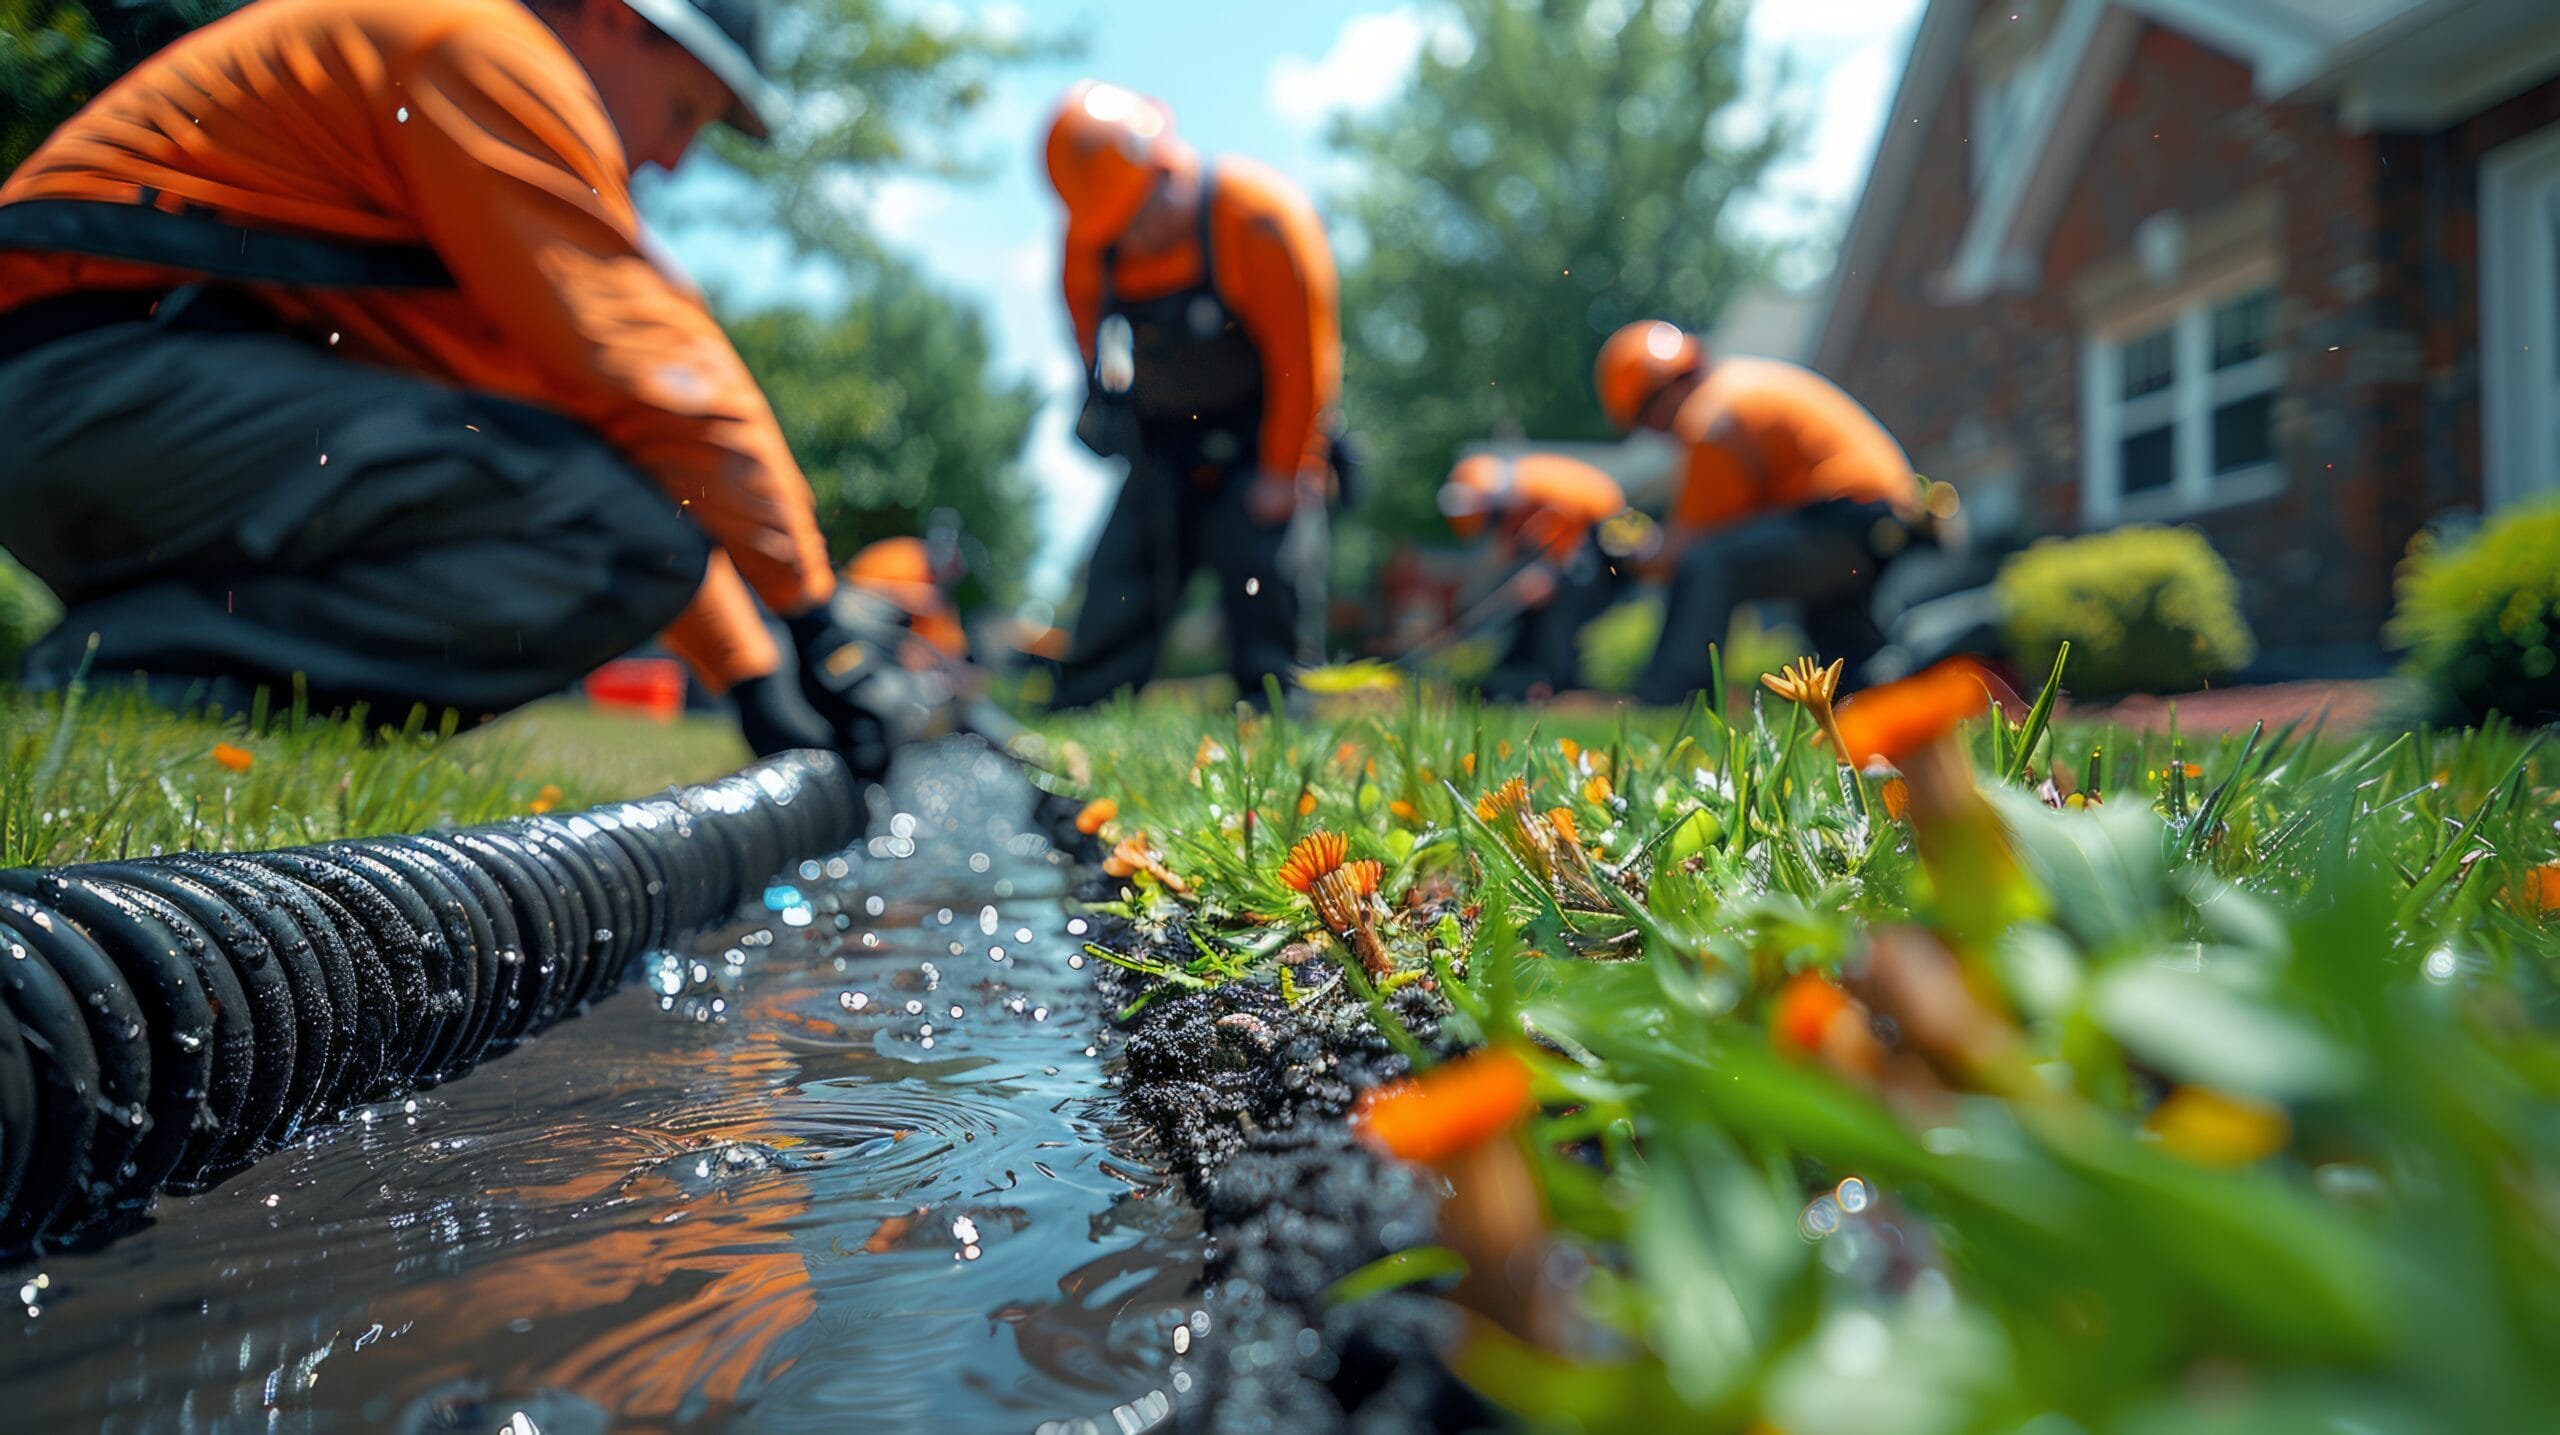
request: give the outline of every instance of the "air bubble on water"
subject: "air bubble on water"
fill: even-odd
[[[905,1003],[905,1009],[908,1015],[920,1015],[924,1009],[921,1000],[911,999]]]
[[[982,908],[979,918],[979,923],[982,934],[991,936],[996,933],[999,923],[998,909],[992,905],[987,905]]]
[[[991,869],[991,859],[988,854],[981,852],[971,854],[968,860],[968,864],[973,873],[984,873]]]
[[[1021,927],[1016,929],[1014,936],[1017,943],[1028,944],[1034,939],[1034,934],[1029,927]]]
[[[934,922],[939,925],[948,926],[954,922],[954,912],[950,907],[939,908],[935,915]]]
[[[954,1219],[951,1224],[951,1230],[955,1239],[963,1245],[970,1245],[979,1243],[981,1236],[979,1228],[971,1217],[964,1215]]]
[[[864,906],[867,914],[877,918],[885,912],[885,900],[880,896],[875,894],[866,898]]]
[[[1035,1021],[1045,1021],[1048,1014],[1048,1008],[1041,1006],[1034,1009],[1032,1014]]]
[[[929,1049],[935,1045],[935,1039],[929,1036],[921,1038],[920,1045],[922,1048]]]
[[[963,1009],[959,1004],[954,1004],[949,1007],[949,1013],[952,1018],[956,1020],[963,1016]]]
[[[1842,1224],[1840,1204],[1828,1194],[1815,1199],[1806,1206],[1800,1216],[1800,1229],[1808,1239],[1819,1240],[1838,1231]]]
[[[917,822],[912,814],[900,812],[893,815],[889,824],[891,834],[898,838],[912,838],[916,830]]]
[[[397,108],[395,112],[395,122],[404,124],[408,122],[410,113],[407,107],[403,106]]]
[[[1175,1326],[1172,1335],[1172,1348],[1176,1355],[1188,1354],[1192,1341],[1192,1334],[1188,1324]]]
[[[796,906],[782,912],[782,919],[785,925],[794,928],[806,928],[814,921],[814,912],[808,906]]]
[[[964,944],[956,940],[949,943],[948,948],[950,955],[957,957],[963,955],[965,951]]]
[[[746,954],[742,948],[732,947],[723,951],[722,957],[725,964],[732,967],[742,967],[746,961]]]
[[[936,1028],[930,1023],[921,1023],[918,1029],[918,1034],[923,1037],[928,1038],[932,1037]]]
[[[881,946],[881,937],[875,932],[865,932],[862,937],[862,945],[867,948],[876,949]]]
[[[1083,936],[1089,928],[1085,919],[1078,917],[1069,920],[1066,931],[1072,936]]]
[[[697,984],[706,983],[710,978],[710,969],[706,963],[696,960],[691,964],[690,971],[691,980]]]
[[[822,876],[823,870],[820,863],[813,859],[804,859],[797,867],[798,874],[803,880],[816,881]]]
[[[1001,945],[992,945],[989,950],[989,957],[991,961],[1001,962],[1005,959],[1006,953],[1005,948]]]
[[[859,991],[848,990],[840,994],[839,1002],[843,1009],[849,1012],[861,1011],[869,1005],[870,999],[867,994]]]

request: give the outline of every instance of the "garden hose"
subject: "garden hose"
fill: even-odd
[[[346,1109],[453,1079],[612,990],[635,956],[725,920],[787,864],[851,846],[863,826],[854,777],[841,756],[808,750],[775,756],[723,780],[572,815],[534,817],[455,831],[347,840],[252,854],[184,853],[0,873],[0,1261],[12,1260],[143,1210],[160,1190],[201,1191]]]

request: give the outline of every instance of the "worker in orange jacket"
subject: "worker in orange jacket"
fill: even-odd
[[[1581,461],[1548,452],[1511,455],[1478,454],[1458,462],[1440,491],[1439,506],[1458,536],[1471,539],[1492,530],[1495,568],[1506,572],[1502,587],[1483,601],[1518,609],[1509,643],[1482,687],[1487,696],[1516,701],[1584,687],[1578,634],[1619,598],[1637,551],[1635,542],[1651,525],[1632,526],[1623,489],[1607,472]]]
[[[1305,562],[1286,562],[1293,517],[1319,520],[1338,467],[1332,420],[1340,386],[1336,273],[1320,223],[1305,196],[1272,169],[1230,156],[1209,163],[1177,137],[1165,106],[1119,87],[1087,81],[1067,92],[1046,134],[1046,167],[1067,212],[1062,287],[1090,384],[1078,436],[1099,454],[1128,460],[1129,472],[1087,567],[1084,597],[1053,703],[1083,707],[1146,681],[1191,575],[1204,565],[1216,572],[1235,679],[1248,696],[1299,660]]]
[[[853,711],[820,664],[843,640],[828,611],[835,585],[808,488],[762,395],[694,290],[647,240],[628,188],[635,166],[674,167],[706,122],[764,136],[780,109],[756,62],[762,0],[261,0],[154,55],[69,120],[0,187],[0,426],[0,545],[52,586],[69,613],[25,660],[33,683],[139,671],[169,694],[304,680],[318,705],[452,708],[471,721],[539,697],[658,631],[714,691],[727,690],[760,751],[821,741]],[[789,672],[750,591],[798,637],[804,662]]]
[[[1668,433],[1683,450],[1685,467],[1653,570],[1670,575],[1663,632],[1635,696],[1649,702],[1674,705],[1710,682],[1709,645],[1724,641],[1737,606],[1774,599],[1796,605],[1817,655],[1861,667],[1884,643],[1872,609],[1882,568],[1928,533],[1918,481],[1902,448],[1854,399],[1822,377],[1795,365],[1757,358],[1712,359],[1697,338],[1666,322],[1644,321],[1622,327],[1606,342],[1596,364],[1595,382],[1604,411],[1620,429]]]

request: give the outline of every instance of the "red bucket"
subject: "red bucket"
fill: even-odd
[[[638,712],[660,722],[673,722],[682,711],[685,694],[685,676],[682,664],[668,658],[621,658],[606,662],[584,680],[583,689],[590,702],[600,708]]]

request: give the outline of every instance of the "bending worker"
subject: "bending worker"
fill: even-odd
[[[1621,430],[1643,429],[1669,433],[1685,451],[1685,469],[1653,568],[1671,575],[1662,635],[1635,695],[1650,704],[1677,704],[1710,682],[1709,644],[1724,642],[1737,607],[1776,599],[1796,604],[1815,652],[1825,660],[1845,659],[1853,674],[1884,642],[1872,611],[1879,572],[1922,533],[1920,486],[1900,445],[1852,398],[1818,374],[1784,362],[1752,358],[1711,359],[1698,339],[1665,322],[1647,321],[1624,326],[1605,342],[1594,377],[1604,412]]]
[[[1440,508],[1460,538],[1473,538],[1492,525],[1495,569],[1506,574],[1500,586],[1480,602],[1479,609],[1516,609],[1511,640],[1482,688],[1487,696],[1514,701],[1585,687],[1578,638],[1583,628],[1613,605],[1625,587],[1631,544],[1646,526],[1631,523],[1622,488],[1609,474],[1591,465],[1553,453],[1477,454],[1456,464],[1440,493]]]
[[[779,109],[753,58],[763,18],[755,0],[262,0],[181,39],[111,86],[34,152],[0,195],[0,544],[54,589],[69,612],[25,659],[33,684],[144,672],[157,692],[243,701],[252,686],[305,680],[316,707],[452,708],[470,722],[550,693],[658,631],[717,690],[729,690],[759,751],[820,741],[851,712],[820,666],[843,642],[827,606],[836,587],[807,488],[764,398],[690,284],[651,254],[628,189],[634,166],[673,167],[708,121],[763,137]],[[802,639],[810,679],[787,672],[750,589]]]
[[[1332,413],[1338,399],[1340,362],[1335,271],[1321,225],[1303,194],[1273,170],[1237,157],[1210,164],[1174,135],[1171,114],[1157,101],[1089,80],[1067,92],[1045,140],[1047,170],[1068,214],[1062,271],[1066,303],[1091,382],[1078,436],[1099,454],[1127,459],[1129,472],[1087,567],[1083,599],[1053,705],[1084,707],[1148,680],[1191,575],[1204,564],[1216,573],[1235,680],[1249,698],[1298,659],[1304,588],[1322,552],[1284,552],[1293,516],[1319,520],[1334,476]]]

